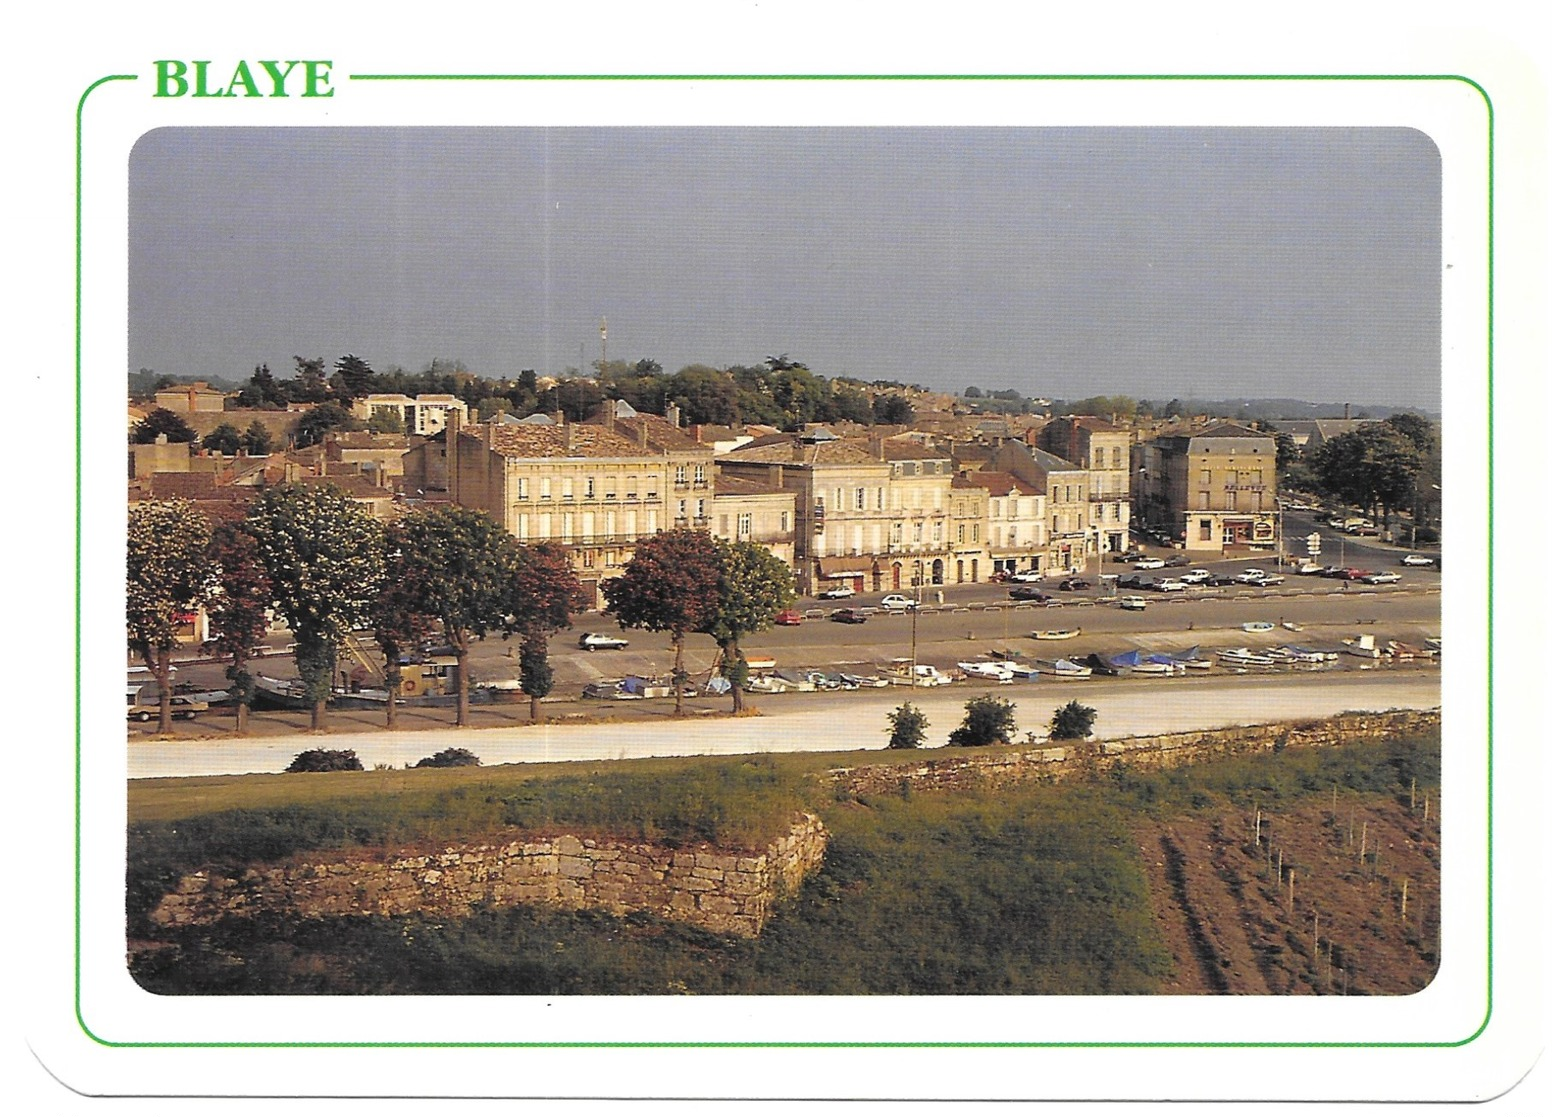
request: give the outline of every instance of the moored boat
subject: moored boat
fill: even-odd
[[[1063,658],[1053,661],[1045,670],[1048,675],[1055,678],[1090,678],[1094,672],[1092,667]]]
[[[1031,632],[1032,639],[1050,641],[1071,639],[1081,635],[1081,628],[1066,628],[1062,629],[1038,630]]]

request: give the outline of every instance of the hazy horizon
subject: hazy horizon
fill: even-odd
[[[668,373],[690,364],[754,364],[783,352],[820,374],[1071,399],[1103,394],[1152,399],[1289,398],[1440,410],[1440,158],[1426,135],[1402,128],[641,128],[156,129],[142,138],[130,158],[129,367],[185,378],[245,379],[259,363],[290,376],[294,357],[361,356],[375,367],[418,371],[440,356],[487,378],[588,368],[601,354],[599,323],[607,317],[609,359],[657,359]]]

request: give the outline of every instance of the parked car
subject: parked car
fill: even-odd
[[[1186,555],[1177,555],[1165,560],[1164,566],[1172,568],[1179,567],[1188,565],[1190,560]]]
[[[1408,554],[1399,560],[1402,565],[1413,567],[1425,567],[1435,565],[1435,560],[1431,557],[1419,554]]]
[[[1320,575],[1325,568],[1319,564],[1314,562],[1306,561],[1295,565],[1292,569],[1294,573],[1302,575]]]
[[[1241,579],[1246,584],[1263,588],[1275,586],[1283,583],[1285,579],[1283,575],[1272,573],[1263,573],[1249,580]]]
[[[580,648],[587,651],[623,649],[629,645],[626,639],[606,634],[589,632],[581,635],[578,642]]]
[[[1141,611],[1147,608],[1148,602],[1146,598],[1139,596],[1129,595],[1118,598],[1117,605],[1122,609],[1136,611]]]
[[[1151,586],[1151,579],[1135,574],[1123,576],[1118,579],[1116,584],[1118,589],[1145,589]]]
[[[1348,533],[1354,536],[1363,537],[1375,537],[1379,536],[1380,532],[1376,526],[1369,524],[1361,524],[1348,529]]]
[[[1043,573],[1034,571],[1026,571],[1022,572],[1015,572],[1009,575],[1009,580],[1018,583],[1035,583],[1043,581],[1044,577]]]
[[[171,699],[171,717],[192,720],[200,714],[209,710],[208,701],[175,694]],[[139,701],[132,693],[127,710],[127,717],[144,723],[160,716],[160,708],[159,699],[155,697]],[[139,688],[130,688],[132,692]]]
[[[1249,568],[1234,577],[1236,582],[1247,584],[1253,584],[1266,576],[1266,571],[1259,568]]]
[[[1237,584],[1236,577],[1222,573],[1213,573],[1202,584],[1209,587],[1220,587],[1231,586]]]
[[[1195,568],[1179,576],[1179,580],[1188,584],[1203,584],[1207,583],[1213,574],[1207,569]]]
[[[1399,574],[1392,571],[1384,571],[1369,574],[1361,578],[1362,582],[1373,585],[1398,583],[1401,579]]]
[[[868,614],[858,609],[846,608],[834,610],[829,616],[830,621],[848,624],[861,624],[866,622]]]
[[[1059,589],[1066,592],[1072,592],[1084,590],[1092,588],[1092,583],[1086,580],[1077,578],[1071,578],[1060,583]]]
[[[1026,601],[1032,601],[1038,603],[1044,603],[1052,600],[1051,595],[1029,586],[1016,586],[1009,590],[1009,597],[1015,600]]]
[[[1153,582],[1152,590],[1163,592],[1180,592],[1187,589],[1187,583],[1177,578],[1164,578]]]
[[[1375,572],[1364,569],[1356,568],[1347,568],[1337,575],[1340,578],[1347,581],[1360,581],[1372,575]]]
[[[1144,570],[1159,569],[1165,566],[1164,560],[1156,558],[1145,558],[1133,563],[1133,570]]]
[[[919,601],[901,594],[889,594],[882,599],[880,606],[887,610],[904,610],[919,607]]]
[[[800,625],[803,621],[803,615],[798,611],[794,609],[786,609],[775,615],[774,623],[778,625],[789,626]]]
[[[841,584],[822,591],[818,596],[825,599],[841,599],[848,598],[854,595],[855,591],[851,585]]]

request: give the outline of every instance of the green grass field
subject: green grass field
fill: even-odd
[[[252,777],[148,782],[130,789],[129,937],[161,944],[133,951],[132,973],[145,987],[161,993],[507,994],[628,993],[902,994],[907,993],[1149,993],[1169,971],[1170,960],[1157,938],[1130,821],[1253,802],[1269,806],[1341,788],[1402,796],[1412,784],[1438,786],[1438,737],[1433,735],[1319,751],[1292,751],[1152,773],[1114,772],[1091,784],[1027,782],[998,792],[846,797],[814,773],[855,763],[920,763],[920,755],[801,755]],[[510,826],[752,846],[762,845],[801,806],[818,812],[832,835],[824,866],[756,940],[730,940],[652,917],[522,908],[482,911],[466,919],[266,916],[171,932],[148,927],[144,914],[180,873],[201,865],[234,866],[277,859],[301,850],[451,841]]]

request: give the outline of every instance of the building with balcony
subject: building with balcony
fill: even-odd
[[[986,511],[984,533],[992,574],[1044,571],[1048,560],[1048,526],[1045,497],[1009,473],[993,470],[961,471],[954,481],[954,489],[976,489],[985,493]]]
[[[1278,541],[1279,514],[1277,504],[1276,448],[1273,436],[1230,423],[1219,423],[1198,433],[1170,435],[1138,444],[1134,480],[1134,501],[1138,514],[1149,527],[1165,532],[1188,551],[1220,554],[1232,547],[1274,548]]]
[[[1020,440],[1009,440],[998,447],[989,464],[989,469],[1010,474],[1031,493],[1043,495],[1046,530],[1045,551],[1036,569],[1051,573],[1082,571],[1087,565],[1090,505],[1088,494],[1089,472],[1082,466]]]
[[[1105,419],[1093,416],[1064,416],[1052,420],[1039,429],[1036,442],[1040,448],[1082,467],[1088,474],[1088,502],[1086,555],[1126,552],[1130,548],[1132,432]]]

